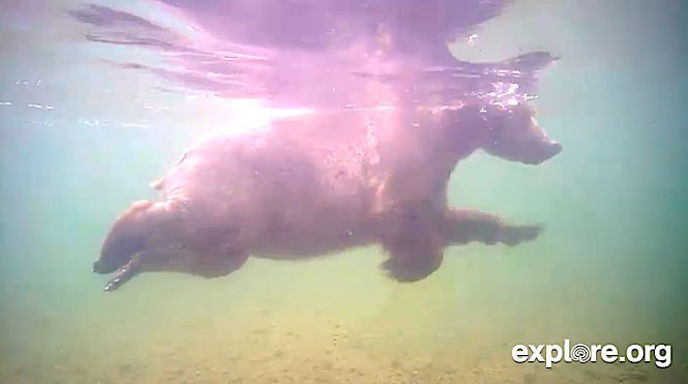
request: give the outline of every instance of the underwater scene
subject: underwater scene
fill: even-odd
[[[572,383],[688,383],[688,231],[688,75],[688,3],[681,0],[427,0],[25,0],[0,1],[0,383],[352,383]]]

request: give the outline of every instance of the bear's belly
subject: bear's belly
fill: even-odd
[[[364,230],[360,228],[346,230],[324,229],[318,229],[312,228],[312,230],[294,231],[285,232],[279,231],[268,231],[262,239],[249,248],[249,252],[252,256],[271,259],[296,259],[309,258],[326,255],[352,247],[368,245],[376,240],[373,231]]]

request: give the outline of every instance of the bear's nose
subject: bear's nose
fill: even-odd
[[[557,142],[554,142],[548,146],[548,152],[549,158],[553,157],[557,155],[562,152],[563,148],[563,146]]]

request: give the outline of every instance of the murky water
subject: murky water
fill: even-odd
[[[499,60],[533,50],[548,50],[562,59],[539,76],[538,122],[566,148],[562,154],[539,166],[525,166],[477,153],[458,166],[450,183],[450,204],[484,209],[521,223],[545,223],[547,231],[536,241],[514,247],[475,245],[448,248],[443,266],[428,278],[413,284],[398,284],[380,273],[381,248],[370,247],[306,261],[282,262],[251,258],[239,272],[218,280],[171,273],[145,274],[112,295],[101,291],[106,278],[89,272],[114,217],[133,200],[156,197],[147,183],[162,174],[193,139],[253,106],[206,94],[190,94],[169,88],[169,78],[104,64],[103,57],[122,62],[138,59],[154,63],[160,58],[142,48],[99,44],[81,39],[86,27],[65,12],[79,3],[1,0],[0,5],[0,201],[0,382],[7,383],[574,383],[688,383],[687,216],[686,93],[686,5],[679,1],[518,1],[499,16],[485,23],[472,40],[458,39],[451,51],[464,61]],[[561,343],[565,338],[591,344],[671,343],[673,351],[672,367],[660,370],[653,364],[557,364],[550,371],[541,364],[515,364],[510,356],[513,344]]]

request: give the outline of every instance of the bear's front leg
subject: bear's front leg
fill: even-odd
[[[444,238],[437,220],[433,218],[431,214],[422,210],[408,210],[397,217],[393,226],[395,230],[382,240],[383,246],[390,256],[381,266],[394,279],[401,282],[413,282],[423,279],[439,268],[443,260]]]
[[[496,215],[473,209],[457,208],[451,208],[446,212],[442,230],[445,245],[460,244],[465,244],[476,241],[490,245],[498,243],[502,243],[511,246],[519,244],[523,242],[533,240],[539,236],[543,229],[542,225],[512,225],[507,223]]]
[[[399,239],[393,243],[388,243],[384,245],[389,254],[389,258],[382,263],[381,267],[386,270],[390,277],[400,282],[414,282],[423,279],[440,267],[443,257],[443,246],[434,241],[430,241],[427,239]]]
[[[187,271],[183,271],[194,275],[209,278],[213,278],[222,277],[228,275],[242,267],[249,257],[248,253],[242,251],[240,252],[233,252],[229,254],[225,253],[213,254],[207,254],[197,257]]]

